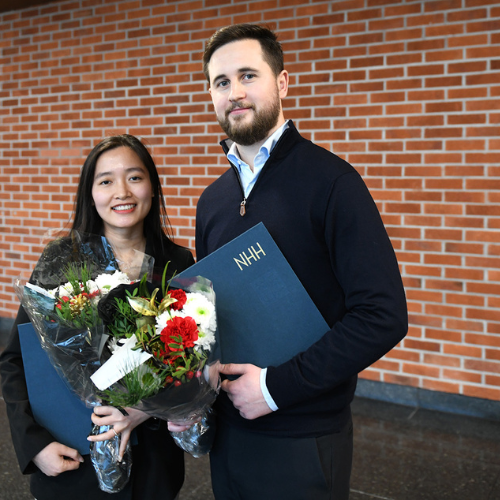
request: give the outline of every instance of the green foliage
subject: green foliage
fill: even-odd
[[[120,380],[120,384],[117,384],[111,388],[101,392],[100,395],[104,403],[116,407],[130,407],[137,406],[141,399],[150,397],[156,394],[160,388],[163,377],[159,374],[154,374],[143,365],[141,365],[126,375]]]
[[[92,274],[93,269],[91,264],[83,263],[69,263],[64,270],[64,274],[66,278],[71,285],[73,291],[72,294],[77,295],[81,293],[82,291],[86,293],[90,293],[88,287],[87,282],[91,280]]]
[[[127,301],[119,298],[115,298],[115,305],[117,310],[117,314],[114,317],[113,323],[108,325],[108,328],[112,336],[118,338],[118,339],[128,337],[135,333],[137,327],[136,322],[142,315],[134,310]],[[134,289],[134,296],[138,289]],[[127,294],[132,295],[128,291]]]

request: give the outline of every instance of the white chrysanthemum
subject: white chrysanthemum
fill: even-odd
[[[65,297],[63,296],[69,297],[73,297],[74,294],[72,285],[69,282],[65,284],[58,287],[58,288],[54,289],[55,294],[59,296],[60,297]]]
[[[205,332],[209,331],[214,332],[216,328],[216,317],[214,304],[207,299],[203,294],[194,292],[196,293],[188,293],[186,303],[183,308],[183,312],[188,316],[191,316],[199,326],[201,331]]]
[[[214,332],[210,331],[206,331],[206,332],[199,330],[198,335],[198,340],[195,341],[195,347],[198,351],[201,350],[210,350],[211,345],[215,342],[215,336]]]
[[[88,280],[86,284],[87,289],[90,294],[97,292],[99,292],[99,288],[95,281],[91,280]]]
[[[181,311],[177,311],[171,310],[170,312],[166,311],[156,317],[156,335],[160,335],[162,331],[166,326],[169,320],[174,317],[186,317],[185,313]]]
[[[120,271],[116,271],[112,274],[102,274],[96,277],[95,282],[96,285],[103,295],[106,295],[112,289],[116,287],[121,284],[131,284],[130,280],[126,274]]]

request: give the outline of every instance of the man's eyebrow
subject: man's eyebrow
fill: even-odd
[[[249,72],[253,72],[256,73],[259,71],[255,68],[251,67],[242,67],[237,70],[238,74]],[[220,74],[213,79],[212,83],[214,84],[219,80],[227,78],[227,75],[225,74]]]

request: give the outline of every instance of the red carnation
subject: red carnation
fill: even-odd
[[[167,321],[166,327],[161,332],[160,337],[165,345],[166,353],[182,351],[185,348],[189,348],[194,347],[194,343],[198,338],[198,328],[196,323],[192,317],[175,317]],[[173,343],[179,344],[178,348],[169,346]],[[180,336],[182,340],[182,345],[178,341],[178,337]]]
[[[181,310],[184,306],[186,302],[187,298],[186,294],[183,290],[179,289],[177,290],[169,290],[167,294],[168,296],[177,300],[178,301],[174,303],[170,306],[172,310]]]

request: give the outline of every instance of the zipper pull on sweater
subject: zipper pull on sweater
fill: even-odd
[[[246,213],[246,198],[241,202],[240,207],[240,216],[244,216]]]

